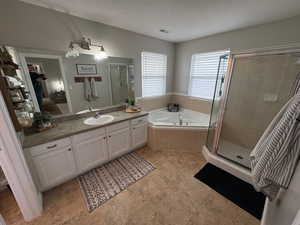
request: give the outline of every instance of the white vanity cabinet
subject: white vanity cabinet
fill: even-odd
[[[147,143],[148,133],[148,122],[147,117],[143,117],[139,118],[131,120],[131,126],[132,144],[132,149],[135,149],[144,145]]]
[[[76,161],[79,173],[83,173],[104,163],[108,161],[109,157],[106,140],[107,138],[105,132],[105,128],[101,128],[96,130],[83,133],[71,137]]]
[[[110,160],[122,155],[126,153],[130,150],[131,150],[131,144],[130,125],[129,121],[125,121],[125,122],[120,123],[107,127],[107,140],[110,157]]]
[[[31,161],[35,169],[35,173],[38,178],[39,189],[43,191],[55,186],[75,176],[76,176],[76,166],[71,146],[70,139],[66,138],[48,143],[43,145],[37,146],[29,149],[31,156]]]
[[[118,123],[78,134],[65,138],[29,148],[25,150],[27,159],[36,184],[38,185],[40,191],[44,191],[49,189],[94,168],[95,168],[136,148],[146,144],[147,140],[147,116]]]

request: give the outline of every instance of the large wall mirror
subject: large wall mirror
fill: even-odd
[[[63,53],[59,54],[40,50],[30,50],[11,47],[7,47],[15,62],[19,65],[18,76],[24,83],[26,90],[29,94],[32,101],[33,106],[35,112],[46,112],[55,117],[73,114],[79,114],[91,111],[96,111],[106,107],[124,104],[129,99],[134,99],[134,64],[133,59],[129,58],[115,57],[110,57],[100,60],[95,59],[94,55],[86,54],[81,54],[77,57],[72,57],[66,58]]]

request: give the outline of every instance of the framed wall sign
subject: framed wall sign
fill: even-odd
[[[97,68],[96,64],[76,64],[77,72],[78,75],[97,75]]]

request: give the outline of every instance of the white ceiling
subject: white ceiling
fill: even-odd
[[[146,35],[174,42],[180,42],[219,33],[255,25],[267,23],[295,16],[300,14],[300,0],[62,0],[21,0],[26,2],[50,8],[69,13],[73,15],[125,29]],[[167,29],[169,33],[161,33],[159,29]]]

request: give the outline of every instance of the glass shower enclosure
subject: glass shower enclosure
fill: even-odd
[[[216,81],[214,97],[212,105],[211,116],[206,145],[209,151],[222,157],[239,164],[244,167],[250,168],[250,154],[253,149],[270,122],[288,100],[290,96],[299,73],[300,73],[300,51],[296,50],[277,50],[275,51],[261,52],[237,54],[233,54],[228,57],[220,57],[219,70],[218,77]],[[227,72],[223,71],[227,68]]]
[[[111,63],[110,66],[110,78],[111,84],[112,104],[114,105],[121,104],[125,102],[128,97],[129,93],[128,80],[128,65],[124,64]]]

